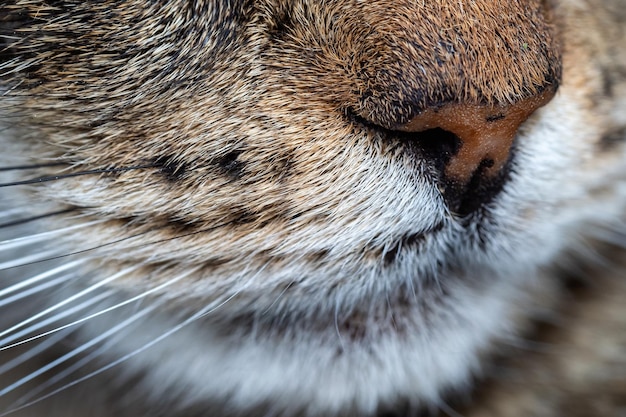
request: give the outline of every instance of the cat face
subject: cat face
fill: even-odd
[[[618,222],[625,205],[622,101],[624,67],[605,57],[610,49],[624,55],[615,37],[586,37],[580,28],[618,27],[620,17],[595,10],[589,16],[575,2],[515,1],[433,2],[411,1],[247,1],[151,2],[138,1],[54,2],[16,1],[2,5],[3,50],[2,109],[11,121],[2,137],[5,165],[59,164],[32,170],[32,176],[61,175],[15,189],[16,200],[41,202],[61,213],[50,220],[50,229],[78,228],[54,234],[58,255],[80,252],[81,270],[88,282],[101,282],[125,294],[147,292],[188,315],[211,311],[212,322],[201,327],[215,346],[227,339],[220,328],[259,332],[229,355],[188,350],[189,357],[206,357],[206,367],[240,361],[248,352],[263,350],[264,360],[285,371],[306,354],[319,359],[325,371],[309,371],[314,382],[294,384],[294,392],[314,393],[302,401],[330,404],[330,387],[342,386],[343,400],[357,398],[363,388],[351,387],[342,368],[358,367],[368,351],[381,362],[362,371],[366,387],[382,376],[401,374],[396,382],[373,392],[373,397],[388,398],[399,392],[433,400],[442,388],[462,383],[492,341],[514,328],[538,271],[578,244],[591,225]],[[266,393],[254,384],[240,390],[241,402],[262,401],[287,388],[273,378]],[[225,384],[238,385],[238,379],[223,369]],[[178,379],[202,380],[182,370]],[[282,354],[267,353],[268,345]]]
[[[95,228],[98,241],[132,236],[114,256],[118,261],[147,264],[154,262],[200,267],[199,281],[229,287],[250,273],[241,271],[242,259],[254,271],[266,271],[258,284],[273,291],[278,275],[281,287],[295,281],[331,289],[360,275],[397,274],[409,258],[414,265],[397,278],[405,282],[439,275],[452,264],[464,265],[457,252],[470,251],[470,258],[479,258],[490,238],[473,231],[478,225],[491,226],[495,202],[515,165],[509,137],[499,156],[480,154],[463,169],[471,144],[444,122],[437,119],[406,133],[407,125],[431,110],[446,120],[458,113],[460,122],[469,118],[462,106],[480,109],[482,118],[504,118],[508,107],[557,89],[561,74],[560,48],[549,7],[538,1],[471,4],[466,9],[447,3],[423,5],[403,1],[390,8],[377,3],[291,2],[174,3],[146,8],[144,3],[116,3],[57,6],[42,11],[37,2],[8,6],[8,10],[23,11],[31,18],[16,29],[24,44],[8,51],[29,68],[27,75],[19,77],[31,98],[23,97],[24,123],[48,139],[40,153],[57,157],[77,171],[114,170],[106,175],[78,177],[47,185],[43,193],[110,222]],[[488,126],[469,126],[486,143]],[[498,165],[489,176],[480,164],[487,162]],[[494,136],[512,136],[521,120],[508,133],[497,129]],[[161,243],[137,248],[137,243],[157,239]]]

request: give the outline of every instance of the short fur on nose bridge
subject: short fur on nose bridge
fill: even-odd
[[[489,105],[458,103],[450,103],[422,111],[407,123],[395,126],[394,130],[410,132],[419,132],[431,129],[439,128],[452,133],[460,139],[461,147],[457,154],[452,157],[446,168],[445,176],[462,184],[467,183],[471,178],[484,160],[490,160],[494,163],[483,173],[488,176],[497,174],[507,161],[518,128],[535,110],[544,105],[554,96],[555,90],[550,88],[537,95],[524,99],[512,104],[502,105]]]

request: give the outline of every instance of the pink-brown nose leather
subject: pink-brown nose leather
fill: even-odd
[[[499,172],[508,159],[511,147],[519,127],[535,110],[544,105],[554,96],[554,89],[547,89],[541,94],[507,105],[478,105],[459,103],[452,103],[436,108],[428,109],[413,117],[408,123],[394,127],[398,130],[410,132],[419,132],[431,129],[439,128],[452,133],[461,140],[461,147],[457,154],[452,157],[446,168],[446,176],[463,184],[468,183],[476,171],[484,160],[492,160],[493,164],[482,173],[487,176],[491,176]]]

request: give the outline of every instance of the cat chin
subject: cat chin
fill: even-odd
[[[106,357],[112,364],[122,359],[124,373],[143,376],[141,387],[151,396],[182,407],[226,399],[226,409],[243,410],[270,403],[274,409],[290,413],[304,410],[305,415],[325,415],[353,411],[366,415],[374,413],[381,404],[393,404],[404,397],[417,406],[437,406],[443,391],[468,388],[472,376],[480,372],[480,359],[490,353],[495,342],[514,338],[519,324],[521,305],[528,305],[528,293],[509,280],[502,279],[480,289],[460,284],[452,286],[445,296],[422,305],[421,311],[407,311],[394,317],[391,325],[371,319],[367,324],[368,335],[363,340],[346,331],[344,325],[331,326],[307,322],[306,314],[313,318],[316,314],[303,306],[303,326],[291,325],[287,333],[249,323],[243,326],[219,320],[219,307],[196,319],[182,318],[166,308],[159,308],[144,315],[136,326],[131,326],[109,346]],[[83,338],[90,340],[133,315],[122,311],[84,328]],[[431,311],[424,315],[424,305]]]

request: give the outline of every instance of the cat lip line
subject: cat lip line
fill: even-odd
[[[447,224],[447,220],[441,220],[440,222],[433,226],[415,233],[407,232],[392,241],[391,248],[383,253],[386,258],[390,254],[395,255],[408,247],[416,246],[420,246],[424,239],[437,235],[441,230],[445,228]]]

